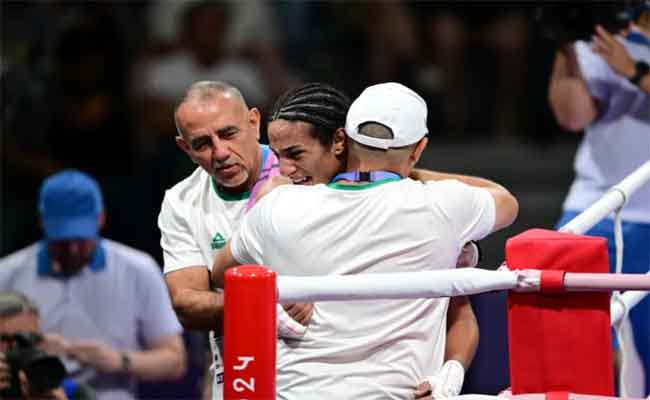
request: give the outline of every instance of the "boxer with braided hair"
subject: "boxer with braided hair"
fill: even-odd
[[[334,87],[321,83],[309,83],[285,92],[276,102],[269,117],[269,139],[277,143],[279,139],[286,138],[290,141],[279,148],[274,148],[281,161],[281,172],[292,179],[295,183],[305,184],[326,183],[344,167],[345,134],[344,130],[345,118],[351,102],[345,94]],[[304,162],[297,164],[293,164],[289,162],[299,158]]]
[[[351,103],[350,99],[342,92],[331,86],[321,83],[309,83],[288,91],[277,100],[271,113],[270,121],[281,119],[289,121],[304,121],[312,124],[317,137],[323,145],[331,143],[332,137],[331,132],[344,125],[346,115]]]

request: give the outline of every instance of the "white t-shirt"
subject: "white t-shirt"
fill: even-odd
[[[582,74],[593,97],[597,99],[601,106],[601,112],[596,121],[586,128],[584,137],[578,148],[574,164],[576,176],[564,204],[564,210],[582,211],[602,197],[609,189],[650,159],[650,95],[613,71],[602,57],[592,51],[590,43],[579,41],[575,46],[577,57]],[[622,212],[623,220],[640,223],[650,223],[650,186],[646,183],[632,195]],[[635,60],[650,60],[650,46],[623,40],[622,42]]]
[[[357,186],[334,184],[309,187],[288,185],[276,188],[245,216],[239,231],[233,235],[231,246],[237,262],[267,265],[282,275],[309,276],[317,275],[398,272],[453,268],[464,243],[483,238],[491,231],[495,220],[495,202],[488,191],[468,186],[454,180],[422,183],[407,179],[396,181],[386,181]],[[321,302],[315,304],[314,313],[303,340],[296,343],[278,339],[277,368],[277,398],[284,399],[338,398],[344,392],[347,398],[374,399],[410,399],[416,386],[425,376],[433,374],[442,366],[445,346],[447,299]]]
[[[192,266],[206,266],[211,268],[214,258],[238,226],[240,221],[244,214],[249,197],[247,193],[237,196],[228,196],[218,191],[212,177],[199,166],[190,176],[166,191],[158,219],[158,223],[161,233],[161,245],[163,252],[165,274],[180,269]]]

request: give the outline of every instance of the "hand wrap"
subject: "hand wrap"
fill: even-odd
[[[439,399],[453,397],[459,395],[463,385],[465,371],[463,366],[458,360],[448,360],[443,365],[439,371],[434,375],[425,378],[430,383],[433,399]]]
[[[277,306],[277,327],[278,337],[289,339],[301,339],[304,335],[306,331],[306,327],[296,321],[291,317],[289,315],[279,303]]]

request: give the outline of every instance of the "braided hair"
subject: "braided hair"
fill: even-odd
[[[346,115],[351,103],[350,99],[342,92],[329,85],[321,83],[308,83],[285,92],[275,103],[269,117],[269,122],[280,119],[291,121],[301,121],[311,124],[313,128],[311,132],[313,137],[317,139],[324,146],[328,146],[332,143],[335,131],[339,128],[344,128]]]

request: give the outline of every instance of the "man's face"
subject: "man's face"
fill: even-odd
[[[18,332],[26,332],[39,333],[41,332],[39,318],[37,315],[31,312],[22,312],[24,313],[9,317],[0,317],[0,335],[12,335]],[[14,345],[12,343],[4,340],[0,340],[0,351],[5,352]]]
[[[281,174],[290,178],[296,184],[312,185],[322,183],[327,183],[341,170],[343,162],[338,158],[344,146],[334,143],[330,146],[323,146],[318,139],[311,134],[312,124],[300,121],[288,121],[280,119],[271,122],[268,127],[268,134],[271,147],[278,157],[280,165]]]
[[[256,109],[248,110],[239,98],[228,93],[222,93],[211,99],[207,100],[192,99],[182,104],[177,111],[177,120],[184,134],[177,137],[177,143],[190,157],[194,161],[210,174],[222,188],[235,192],[248,190],[254,184],[260,161],[260,151],[258,143],[260,118],[259,113]]]
[[[53,271],[58,274],[68,275],[73,275],[80,271],[84,266],[90,262],[94,253],[96,246],[95,240],[91,239],[73,239],[69,240],[48,241],[48,251],[52,264]]]

